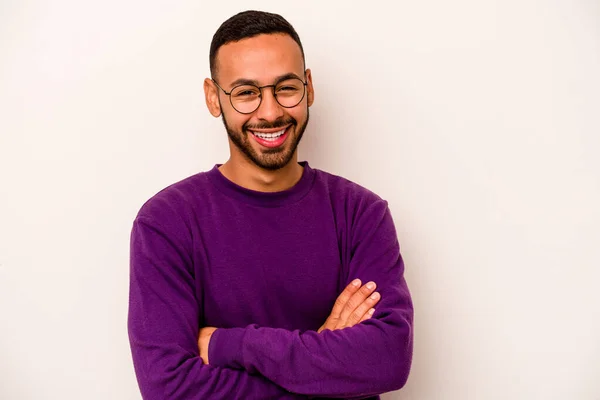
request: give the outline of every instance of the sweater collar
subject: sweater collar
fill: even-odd
[[[264,192],[252,190],[242,187],[226,178],[218,169],[223,164],[216,164],[208,173],[209,180],[225,195],[234,199],[258,206],[271,207],[276,207],[294,203],[302,199],[310,190],[313,184],[315,176],[315,171],[309,165],[307,161],[298,162],[303,168],[303,172],[299,181],[292,187],[286,190],[277,192]]]

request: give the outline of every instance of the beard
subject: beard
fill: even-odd
[[[300,127],[295,119],[291,117],[279,119],[272,123],[265,123],[254,125],[250,125],[244,124],[240,132],[231,129],[228,124],[224,114],[222,112],[222,119],[226,130],[229,137],[236,147],[254,164],[263,169],[273,171],[278,170],[289,164],[293,157],[302,138],[308,123],[309,117],[309,112],[307,107],[307,116],[305,121]],[[288,138],[284,144],[278,148],[268,149],[264,149],[258,152],[252,147],[249,135],[253,135],[249,131],[253,129],[273,129],[290,125]],[[291,140],[294,141],[290,144],[286,143]]]

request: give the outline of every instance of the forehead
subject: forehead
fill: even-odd
[[[243,39],[237,42],[228,43],[219,48],[216,58],[217,74],[217,79],[226,85],[238,79],[246,79],[255,80],[262,84],[271,84],[274,78],[291,72],[303,76],[304,63],[300,46],[287,34],[263,34],[250,38]]]

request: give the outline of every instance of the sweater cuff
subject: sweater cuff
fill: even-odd
[[[244,369],[242,353],[242,342],[245,331],[245,328],[218,328],[212,333],[209,345],[208,352],[209,364],[214,366],[231,368],[236,369]]]

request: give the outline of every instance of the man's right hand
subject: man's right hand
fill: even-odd
[[[353,326],[369,318],[373,315],[374,310],[373,306],[380,300],[380,294],[374,291],[376,287],[375,282],[369,282],[361,287],[361,281],[356,279],[346,287],[342,293],[337,298],[332,311],[324,324],[318,330],[319,333],[326,329],[335,330]]]

